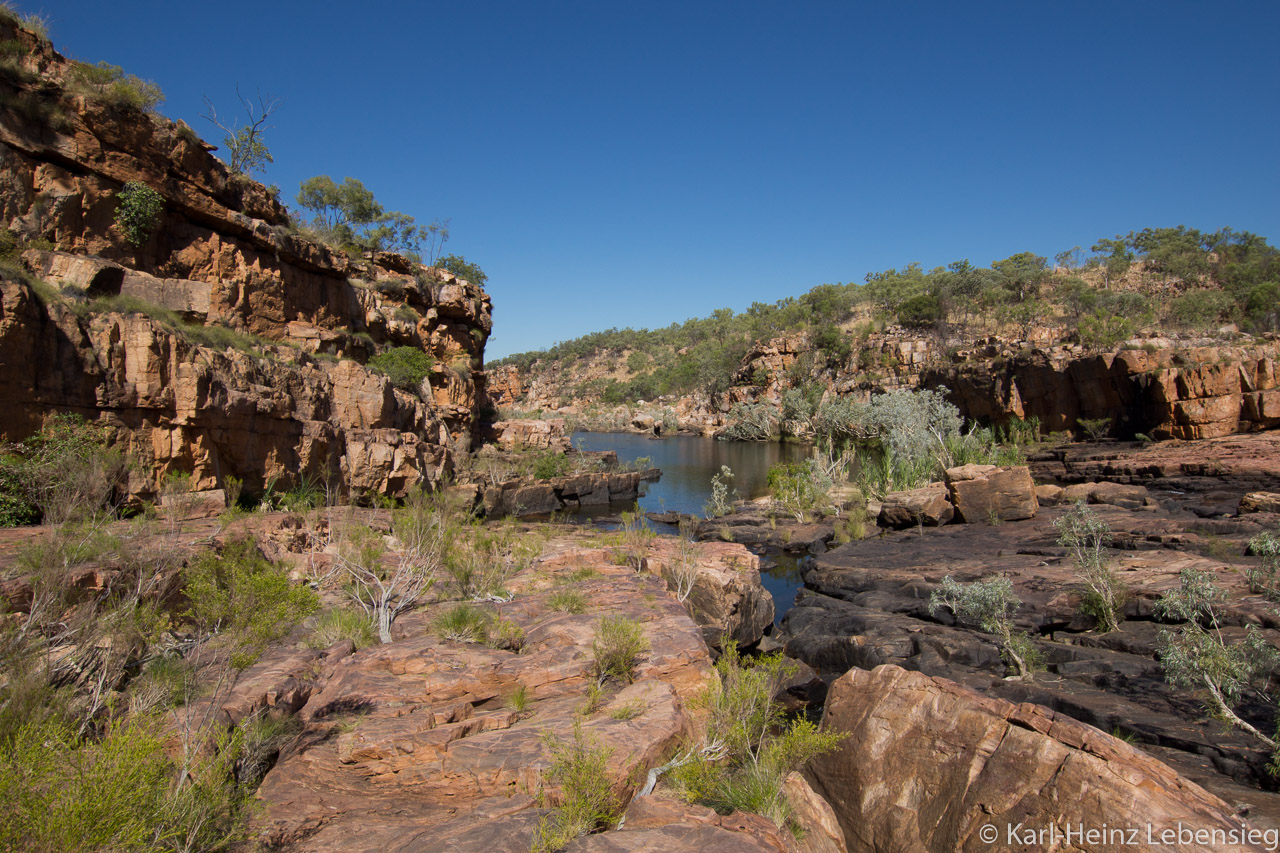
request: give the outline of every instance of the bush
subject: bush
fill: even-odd
[[[620,616],[604,616],[598,622],[592,648],[596,678],[599,682],[611,677],[630,684],[634,679],[634,670],[641,655],[648,651],[650,645],[639,622]]]
[[[72,65],[67,87],[72,92],[113,107],[149,112],[154,112],[165,99],[163,92],[155,83],[125,72],[118,66],[103,62],[92,65],[77,62]]]
[[[776,438],[779,434],[778,411],[772,406],[763,403],[755,404],[739,403],[732,408],[728,416],[728,426],[720,433],[720,438],[727,440],[750,441],[764,441]]]
[[[1195,290],[1177,297],[1170,304],[1170,315],[1175,322],[1182,326],[1194,329],[1202,329],[1230,321],[1237,310],[1236,302],[1227,294],[1219,290]]]
[[[326,649],[339,641],[350,640],[354,643],[357,649],[373,645],[377,638],[372,624],[366,614],[340,608],[329,608],[322,612],[308,641],[308,645],[314,648]]]
[[[570,460],[566,454],[552,450],[548,450],[536,456],[533,463],[532,474],[535,479],[546,480],[564,476],[570,471]]]
[[[1059,534],[1058,543],[1071,548],[1076,565],[1077,575],[1087,586],[1082,603],[1082,609],[1095,619],[1099,631],[1106,633],[1119,627],[1127,594],[1125,586],[1110,568],[1104,549],[1111,536],[1110,528],[1097,514],[1081,501],[1053,523]]]
[[[417,394],[422,383],[435,365],[435,359],[423,350],[414,347],[400,346],[376,355],[369,360],[367,365],[370,369],[386,375],[395,387]]]
[[[185,614],[203,636],[219,634],[228,638],[231,667],[241,670],[253,664],[268,645],[286,636],[295,624],[318,608],[318,597],[309,588],[292,584],[283,566],[266,559],[251,538],[226,544],[221,553],[208,552],[193,560],[185,571],[183,592],[190,605]]]
[[[554,611],[576,614],[584,613],[587,607],[586,597],[578,591],[567,589],[559,589],[552,593],[548,600],[548,606]]]
[[[473,604],[464,602],[454,606],[437,617],[434,623],[435,632],[441,639],[459,642],[487,643],[489,637],[490,616],[481,608]]]
[[[899,323],[904,326],[910,328],[922,329],[936,326],[944,318],[944,311],[941,302],[935,294],[921,294],[907,299],[898,306],[897,312]]]
[[[613,827],[620,815],[621,804],[613,792],[612,781],[608,774],[608,760],[612,751],[601,746],[582,731],[582,722],[575,719],[572,740],[565,742],[556,739],[548,733],[543,740],[551,754],[551,764],[546,773],[547,779],[560,788],[557,807],[537,828],[532,847],[533,853],[553,853],[562,849],[575,839],[592,832]]]
[[[135,181],[126,182],[117,195],[120,202],[115,215],[115,222],[125,236],[126,242],[135,247],[142,246],[158,226],[159,219],[164,209],[164,198],[156,191],[145,184]]]
[[[737,495],[736,490],[731,489],[730,484],[734,478],[734,474],[728,466],[722,465],[719,473],[713,475],[711,483],[711,496],[709,500],[704,506],[704,517],[709,518],[714,518],[722,516],[730,512]]]
[[[996,577],[963,585],[946,575],[941,586],[932,593],[928,610],[933,614],[943,607],[950,608],[957,621],[998,637],[1004,659],[1014,666],[1019,677],[1029,680],[1042,661],[1040,653],[1025,633],[1013,631],[1013,616],[1022,601],[1014,595],[1012,584],[1006,577]]]
[[[1251,538],[1248,544],[1248,553],[1261,558],[1261,565],[1247,569],[1246,576],[1250,591],[1256,594],[1263,594],[1272,599],[1280,598],[1280,591],[1277,587],[1277,574],[1280,569],[1280,536],[1268,531]]]
[[[441,268],[478,287],[483,287],[487,280],[487,276],[479,266],[466,260],[463,256],[450,254],[437,260],[436,265]]]
[[[124,454],[108,446],[104,432],[76,415],[55,414],[49,417],[38,434],[17,445],[0,446],[0,520],[29,523],[37,520],[56,525],[95,514],[110,506],[128,473]]]
[[[798,522],[804,522],[810,513],[819,506],[826,496],[826,490],[832,483],[820,483],[814,468],[809,462],[786,462],[777,464],[770,468],[767,477],[767,484],[771,495],[775,503],[780,506]]]
[[[724,815],[736,810],[762,814],[784,828],[790,819],[790,805],[782,791],[784,778],[814,757],[836,748],[845,734],[821,731],[803,717],[786,722],[781,706],[774,699],[784,679],[794,673],[794,665],[778,654],[763,656],[753,661],[742,657],[733,641],[724,641],[724,652],[716,665],[718,678],[698,702],[708,709],[705,741],[667,764],[673,771],[673,783],[689,801],[707,805]]]

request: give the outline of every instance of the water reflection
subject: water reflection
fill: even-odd
[[[743,498],[755,498],[767,493],[767,472],[777,462],[802,460],[809,454],[809,448],[792,444],[717,441],[711,438],[684,436],[656,439],[633,433],[574,433],[574,446],[589,451],[614,450],[622,463],[631,463],[642,457],[650,457],[652,466],[663,470],[659,482],[649,484],[638,504],[646,512],[674,511],[701,517],[711,494],[711,478],[726,464],[734,473],[733,486]],[[794,603],[796,592],[802,585],[805,560],[785,553],[770,553],[761,558],[769,567],[762,572],[762,582],[774,598],[776,623]],[[579,517],[617,513],[620,507],[599,507],[580,511]],[[675,533],[674,527],[653,524],[660,533]]]

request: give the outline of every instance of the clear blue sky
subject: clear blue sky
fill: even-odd
[[[928,268],[966,257],[981,265],[1025,249],[1046,255],[1147,226],[1231,227],[1280,238],[1280,6],[1279,2],[756,2],[749,0],[530,2],[116,2],[98,0],[14,0],[18,10],[46,15],[57,48],[76,59],[112,62],[161,85],[169,99],[161,109],[216,143],[219,133],[199,116],[206,93],[224,113],[233,109],[235,84],[284,99],[267,140],[276,160],[265,176],[291,202],[301,181],[316,174],[358,177],[387,208],[451,223],[450,251],[484,267],[496,308],[490,359],[613,326],[652,327],[798,293],[823,282],[861,281],[867,272],[919,262]]]

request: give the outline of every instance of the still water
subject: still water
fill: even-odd
[[[766,442],[726,442],[704,437],[680,436],[658,439],[635,433],[595,433],[579,432],[572,435],[574,446],[587,451],[615,450],[620,463],[627,464],[643,457],[651,458],[651,466],[662,470],[660,481],[647,484],[647,491],[638,503],[645,512],[674,511],[701,517],[711,496],[711,481],[724,465],[734,472],[732,486],[741,498],[755,498],[767,493],[767,475],[770,468],[779,462],[803,460],[810,450],[800,445]],[[794,602],[796,591],[803,585],[801,568],[794,556],[783,553],[768,553],[761,560],[769,567],[762,572],[762,582],[775,599],[775,620],[779,620]],[[662,525],[654,525],[661,533],[675,532]],[[607,512],[620,512],[616,505]]]

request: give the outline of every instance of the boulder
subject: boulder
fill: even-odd
[[[774,621],[775,607],[772,596],[762,585],[759,568],[759,558],[741,545],[723,542],[702,542],[684,546],[674,537],[660,537],[651,544],[646,558],[649,570],[664,578],[673,593],[688,589],[685,602],[693,618],[701,628],[707,645],[717,649],[725,636],[744,646],[752,646],[759,642]]]
[[[1242,514],[1262,512],[1273,513],[1280,513],[1280,493],[1270,492],[1252,492],[1243,496],[1239,501],[1238,513]]]
[[[1066,849],[1095,851],[1170,850],[1190,851],[1263,850],[1262,833],[1241,820],[1226,803],[1125,742],[1041,706],[1013,703],[980,695],[951,681],[884,665],[872,671],[851,670],[834,683],[826,706],[824,728],[849,733],[837,751],[814,759],[811,773],[843,828],[850,851],[965,851]],[[1204,835],[1177,835],[1183,830],[1257,834],[1259,843],[1215,844]],[[1067,830],[1123,830],[1098,838],[1062,839]]]
[[[949,499],[949,490],[945,483],[932,483],[926,486],[908,491],[896,492],[887,495],[881,505],[877,521],[880,526],[901,529],[920,525],[933,527],[947,524],[955,516],[955,509]]]
[[[946,470],[946,484],[959,521],[966,523],[1019,520],[1034,517],[1038,509],[1034,484],[1027,466],[1001,466],[971,464]]]
[[[1152,500],[1149,492],[1145,486],[1108,482],[1074,484],[1062,490],[1061,501],[1067,503],[1107,504],[1128,509],[1136,509],[1148,504]]]

